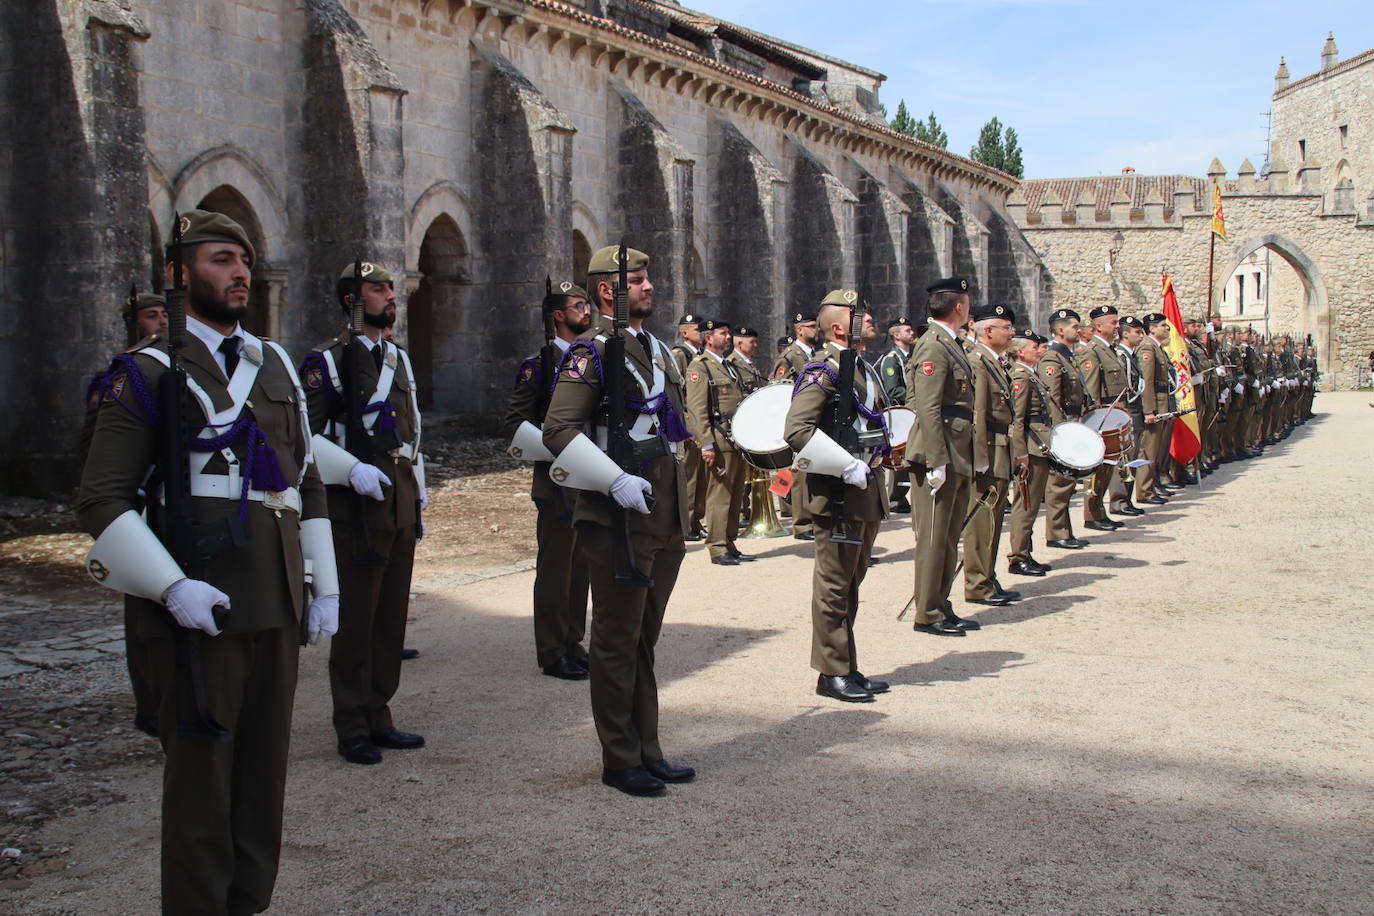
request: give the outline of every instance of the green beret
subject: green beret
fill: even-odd
[[[393,277],[381,266],[364,260],[361,264],[361,271],[362,279],[369,282],[388,284],[393,283]],[[352,280],[354,276],[355,263],[350,262],[340,274],[340,280]]]
[[[239,245],[246,251],[251,266],[256,263],[256,252],[245,231],[238,223],[223,214],[204,210],[192,209],[179,214],[182,246],[211,242],[227,242]]]
[[[968,293],[969,289],[969,284],[967,280],[963,278],[944,278],[931,285],[926,288],[927,294],[934,294],[943,292]]]
[[[124,299],[121,304],[121,314],[126,319],[130,318],[140,310],[152,307],[165,307],[166,303],[165,295],[151,293],[138,294],[136,298],[130,297]]]
[[[595,252],[591,258],[587,270],[588,275],[611,274],[618,272],[620,246],[614,245],[604,247]],[[633,272],[647,268],[650,260],[648,255],[635,249],[626,248],[627,271]]]
[[[558,297],[574,297],[581,298],[585,300],[589,298],[586,292],[582,287],[571,281],[565,280],[550,283],[549,294]]]
[[[848,307],[855,304],[860,300],[857,291],[848,289],[833,290],[826,294],[820,305],[825,306],[834,305]]]

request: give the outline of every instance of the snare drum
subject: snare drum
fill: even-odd
[[[1133,445],[1133,423],[1131,415],[1127,412],[1118,408],[1098,408],[1083,416],[1083,423],[1092,429],[1099,432],[1104,441],[1106,462],[1115,462],[1129,454]]]
[[[1078,421],[1067,421],[1056,425],[1051,430],[1048,447],[1051,470],[1062,477],[1077,480],[1084,479],[1091,476],[1104,459],[1106,450],[1103,436],[1090,426]]]
[[[779,470],[792,466],[793,454],[783,436],[786,416],[791,403],[792,382],[777,382],[756,390],[742,401],[734,413],[730,435],[748,463],[762,470]]]
[[[910,433],[916,422],[916,414],[912,409],[902,406],[888,408],[884,410],[884,420],[889,434],[888,443],[892,453],[881,462],[883,467],[894,470],[901,470],[904,452]]]

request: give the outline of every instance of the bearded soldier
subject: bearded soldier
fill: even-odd
[[[1087,406],[1120,407],[1127,380],[1126,368],[1114,346],[1120,321],[1118,310],[1108,304],[1089,310],[1090,336],[1075,356],[1075,364],[1083,376]],[[1104,462],[1087,482],[1083,504],[1085,528],[1110,532],[1123,525],[1108,516],[1103,505],[1103,498],[1109,487],[1125,493],[1117,465]]]

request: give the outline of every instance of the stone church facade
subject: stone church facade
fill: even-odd
[[[1334,38],[1327,37],[1318,71],[1294,82],[1284,61],[1276,74],[1270,158],[1260,174],[1247,158],[1232,178],[1215,158],[1205,176],[1139,175],[1129,168],[1119,176],[1024,181],[1007,208],[1043,260],[1054,304],[1086,309],[1107,302],[1131,314],[1159,310],[1161,270],[1171,273],[1185,313],[1201,315],[1208,300],[1208,258],[1213,184],[1220,186],[1228,240],[1217,239],[1211,293],[1214,313],[1260,331],[1267,316],[1271,331],[1312,336],[1328,386],[1350,387],[1374,345],[1374,49],[1341,61]],[[1263,273],[1260,257],[1284,261],[1292,270],[1291,295],[1276,295],[1275,315],[1255,314],[1253,301],[1238,313],[1238,283]],[[1283,294],[1281,281],[1272,292]]]
[[[545,276],[578,275],[595,249],[623,238],[652,254],[659,334],[671,338],[677,314],[689,310],[755,325],[770,338],[786,332],[785,315],[840,285],[860,285],[881,320],[921,308],[927,283],[952,272],[970,277],[979,300],[1008,302],[1038,321],[1048,306],[1041,263],[1007,204],[1016,180],[991,168],[890,131],[878,111],[881,74],[669,3],[632,0],[45,0],[0,11],[0,108],[19,129],[0,139],[5,324],[0,333],[0,474],[6,489],[40,491],[72,482],[85,381],[123,341],[116,306],[130,286],[160,288],[158,257],[174,212],[198,206],[227,213],[245,224],[257,247],[250,329],[277,338],[297,355],[342,324],[331,294],[338,270],[357,256],[379,261],[404,278],[398,335],[411,349],[426,402],[436,410],[488,425],[502,413],[514,367],[539,341],[538,304]]]

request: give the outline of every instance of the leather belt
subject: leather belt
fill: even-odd
[[[1030,415],[1026,418],[1028,422],[1046,426],[1051,426],[1051,418],[1047,415]]]
[[[237,501],[241,496],[241,478],[235,476],[202,474],[192,474],[190,488],[192,497],[222,498]],[[246,497],[251,501],[262,502],[267,507],[273,509],[285,509],[300,514],[302,505],[301,495],[297,488],[291,487],[284,491],[276,492],[250,489]]]
[[[1007,424],[1003,424],[989,421],[987,425],[989,430],[996,434],[1007,434],[1009,431],[1009,427]]]
[[[973,417],[973,413],[971,409],[959,406],[941,406],[940,411],[942,417],[963,419],[972,421]]]

